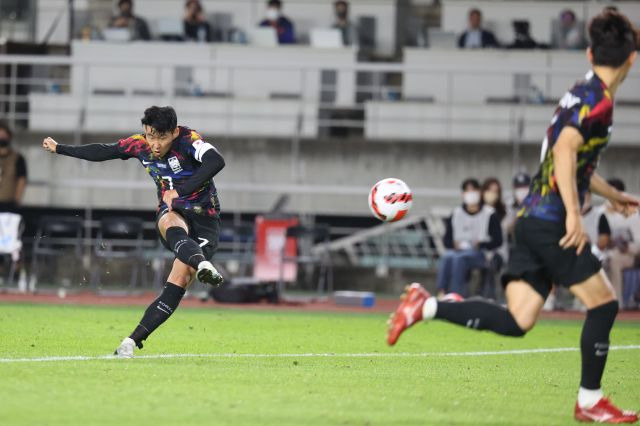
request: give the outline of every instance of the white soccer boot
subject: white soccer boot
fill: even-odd
[[[197,273],[197,277],[200,282],[208,284],[214,287],[218,287],[224,280],[222,276],[212,264],[208,261],[203,261],[199,263]]]
[[[122,358],[132,358],[133,356],[134,349],[136,345],[134,340],[128,337],[123,340],[114,353],[117,357]]]

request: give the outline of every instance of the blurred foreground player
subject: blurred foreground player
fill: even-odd
[[[581,221],[580,208],[588,189],[608,199],[617,211],[627,215],[637,213],[639,201],[614,188],[594,172],[601,153],[609,141],[612,122],[613,98],[637,57],[638,32],[625,16],[613,11],[605,11],[591,21],[589,28],[591,45],[586,53],[593,67],[584,81],[579,82],[561,99],[543,143],[540,169],[533,181],[515,227],[515,242],[505,276],[507,308],[482,299],[462,302],[438,301],[418,284],[411,284],[406,297],[392,317],[387,337],[388,343],[393,346],[404,330],[421,320],[441,319],[477,330],[489,330],[505,336],[522,336],[534,326],[553,283],[569,288],[588,309],[580,341],[582,361],[581,381],[573,416],[581,422],[632,423],[638,420],[637,413],[620,410],[604,397],[600,387],[609,347],[609,335],[618,311],[618,302],[609,281],[603,272],[599,260],[589,251],[587,235]]]
[[[172,107],[153,107],[146,109],[142,120],[143,132],[111,144],[93,144],[78,146],[61,145],[50,138],[43,139],[43,147],[49,152],[92,161],[136,158],[155,182],[159,201],[156,227],[163,245],[175,253],[176,258],[162,293],[146,310],[142,319],[131,335],[123,340],[114,353],[121,357],[133,357],[134,346],[142,348],[142,342],[174,312],[188,287],[196,276],[201,282],[216,286],[222,283],[223,278],[209,261],[216,250],[219,233],[219,204],[216,189],[212,178],[224,167],[225,163],[221,155],[210,143],[204,142],[198,133],[186,127],[178,126],[176,114]]]

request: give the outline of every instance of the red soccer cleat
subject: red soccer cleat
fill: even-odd
[[[638,421],[638,417],[637,413],[630,411],[625,411],[621,410],[612,404],[607,398],[603,397],[598,402],[596,405],[589,409],[582,408],[576,403],[574,414],[575,419],[582,422],[587,422],[610,423],[615,424],[634,423]]]
[[[408,290],[403,296],[403,300],[398,307],[395,312],[390,318],[389,327],[387,335],[387,341],[390,346],[394,345],[402,332],[421,320],[423,317],[422,309],[425,302],[431,296],[419,283],[413,283],[407,288]]]

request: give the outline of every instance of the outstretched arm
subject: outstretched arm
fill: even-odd
[[[639,200],[625,193],[620,191],[608,184],[606,180],[596,173],[594,173],[590,181],[590,187],[591,191],[608,199],[615,210],[623,215],[628,216],[634,213],[638,210]]]
[[[59,144],[54,140],[49,137],[44,139],[43,144],[43,148],[49,152],[81,159],[97,162],[115,159],[125,159],[129,157],[123,155],[117,143],[109,144],[92,144],[75,146]]]

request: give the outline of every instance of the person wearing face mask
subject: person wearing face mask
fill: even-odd
[[[349,3],[343,0],[339,0],[334,2],[335,23],[334,21],[333,28],[340,30],[342,34],[343,44],[347,46],[357,43],[357,29],[354,23],[349,18]]]
[[[456,293],[465,297],[468,289],[467,281],[469,273],[472,269],[483,268],[488,264],[484,253],[488,250],[494,250],[501,246],[503,238],[499,217],[493,208],[483,203],[480,184],[476,179],[468,178],[462,184],[463,205],[455,208],[449,220],[443,242],[448,249],[443,255],[440,260],[437,277],[437,286],[439,295],[444,296],[447,292]]]
[[[282,2],[279,0],[269,0],[267,3],[267,9],[265,19],[260,24],[261,27],[273,27],[276,31],[279,44],[293,44],[296,42],[295,37],[294,25],[289,19],[282,14]]]
[[[118,15],[112,17],[108,27],[115,28],[128,28],[130,31],[132,40],[143,40],[147,41],[151,39],[149,28],[145,20],[133,14],[133,0],[118,0],[118,8],[119,12]]]
[[[22,202],[27,180],[27,171],[26,162],[23,156],[11,148],[12,132],[7,124],[0,122],[0,211],[14,211]]]

